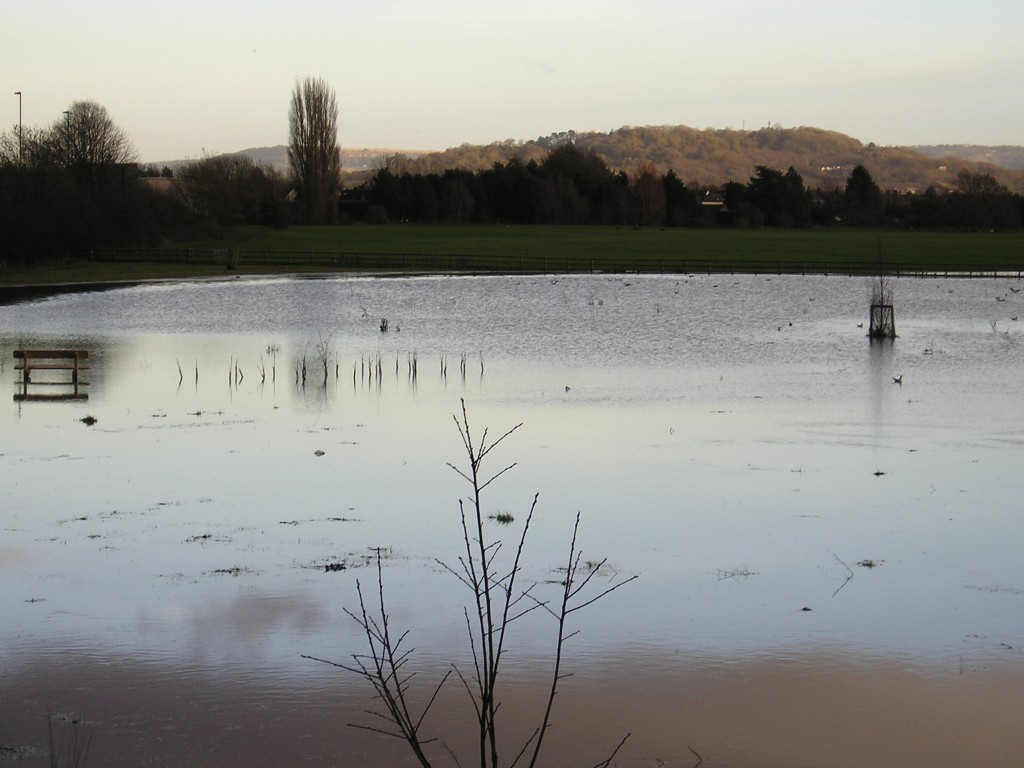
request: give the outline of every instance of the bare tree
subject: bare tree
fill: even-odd
[[[115,124],[104,107],[92,101],[76,101],[69,109],[64,120],[57,122],[58,134],[63,127],[67,150],[66,159],[69,166],[80,162],[96,164],[110,164],[133,163],[137,161],[137,153],[126,132]]]
[[[307,224],[332,223],[336,218],[336,205],[340,184],[340,152],[337,142],[337,108],[334,90],[321,78],[306,78],[296,84],[292,94],[289,116],[289,160],[292,176]]]
[[[630,187],[636,211],[636,223],[646,225],[655,225],[664,221],[666,206],[664,184],[662,178],[653,163],[645,162],[638,165],[634,170],[630,179]]]
[[[284,201],[286,194],[285,179],[270,166],[261,164],[249,157],[239,154],[223,154],[190,161],[180,168],[177,174],[179,181],[175,188],[181,200],[192,213],[200,217],[208,217],[224,225],[229,225],[241,222],[256,223],[272,226],[284,226],[287,222],[287,212]]]
[[[14,126],[11,131],[0,134],[0,167],[10,167],[23,166],[38,167],[50,160],[47,150],[49,135],[46,130],[29,126]]]
[[[880,271],[879,275],[872,282],[870,288],[870,306],[869,339],[895,339],[897,334],[895,330],[893,296],[894,290],[891,280]]]
[[[94,191],[122,173],[125,168],[137,163],[137,153],[127,133],[115,124],[104,107],[92,101],[77,101],[64,113],[63,118],[55,121],[50,130],[50,150],[67,172],[80,186]]]
[[[357,580],[358,611],[347,611],[366,635],[367,652],[353,654],[348,663],[307,656],[355,674],[371,685],[382,709],[369,712],[375,717],[372,725],[351,725],[405,741],[422,768],[433,766],[427,747],[438,739],[426,735],[424,722],[446,682],[454,675],[469,697],[476,716],[478,761],[481,768],[498,768],[502,765],[536,768],[540,760],[560,684],[567,675],[563,667],[567,643],[578,632],[569,627],[573,615],[635,579],[637,575],[621,578],[606,566],[606,561],[583,561],[577,540],[580,517],[577,513],[566,558],[560,571],[556,593],[543,598],[537,593],[544,585],[520,583],[525,545],[537,503],[536,494],[524,520],[510,561],[499,557],[503,541],[488,537],[485,527],[488,519],[481,496],[486,488],[514,467],[514,463],[490,474],[482,468],[490,453],[522,425],[514,427],[493,440],[485,429],[481,436],[471,431],[464,401],[461,415],[455,418],[466,457],[466,469],[448,465],[471,486],[468,502],[459,501],[463,549],[457,565],[436,561],[466,587],[471,599],[462,612],[472,658],[467,669],[455,663],[433,688],[425,705],[414,707],[409,692],[415,673],[407,669],[414,650],[405,647],[409,631],[393,632],[384,595],[380,550],[377,557],[376,595],[367,596]],[[511,628],[535,610],[549,615],[556,628],[545,695],[532,733],[513,750],[514,757],[502,759],[499,750],[499,675]],[[598,765],[607,768],[629,736],[628,732]],[[510,524],[514,518],[508,513],[499,523]],[[446,743],[449,756],[461,764]]]

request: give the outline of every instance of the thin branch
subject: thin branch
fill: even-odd
[[[603,761],[595,765],[593,768],[607,768],[616,755],[630,737],[632,733],[627,733],[622,739],[609,756]]]
[[[639,578],[639,574],[635,574],[619,582],[618,582],[606,589],[594,597],[569,609],[567,613],[573,613],[587,607],[623,586]]]
[[[540,731],[540,728],[536,728],[533,733],[526,741],[523,745],[520,751],[515,758],[510,764],[510,768],[515,768],[519,761],[526,753],[530,745],[538,735]]]
[[[834,552],[833,554],[834,558],[846,568],[849,574],[842,584],[836,589],[832,596],[834,597],[851,581],[855,574],[843,560],[838,557]]]

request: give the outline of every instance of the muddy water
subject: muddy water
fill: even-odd
[[[865,338],[868,285],[848,278],[692,277],[481,278],[394,280],[243,280],[146,286],[0,307],[0,381],[11,397],[0,412],[1,746],[32,764],[45,765],[45,712],[78,713],[93,729],[92,755],[102,765],[402,765],[400,745],[348,727],[373,700],[356,681],[301,656],[342,658],[363,648],[343,610],[355,600],[355,581],[373,582],[367,554],[386,547],[384,572],[393,619],[411,627],[426,679],[467,658],[459,618],[465,596],[437,563],[458,558],[457,500],[467,489],[446,463],[461,460],[452,414],[465,397],[473,424],[496,432],[523,423],[494,462],[518,466],[489,490],[488,509],[522,518],[535,491],[541,493],[524,575],[544,587],[563,558],[575,512],[582,512],[581,545],[587,558],[609,557],[608,573],[641,578],[580,615],[550,752],[553,765],[594,764],[627,732],[618,764],[750,766],[893,765],[1016,764],[1024,750],[1024,569],[1019,558],[1024,370],[1016,281],[897,281],[897,341],[871,345]],[[12,349],[33,346],[89,348],[88,401],[18,402]],[[527,733],[552,629],[539,619],[521,626],[507,670],[509,728]],[[432,721],[454,747],[467,747],[465,704],[454,689]],[[327,372],[312,365],[323,342],[331,352]]]

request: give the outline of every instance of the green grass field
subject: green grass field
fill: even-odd
[[[241,251],[265,251],[386,254],[452,254],[502,257],[512,262],[523,255],[536,257],[634,261],[772,261],[788,263],[865,262],[878,263],[879,255],[887,262],[940,266],[967,261],[997,265],[1024,266],[1024,233],[964,233],[885,231],[854,229],[741,229],[623,228],[610,227],[480,226],[369,225],[333,227],[297,227],[275,231],[252,227],[238,227],[222,240],[183,244],[195,248],[234,248]]]
[[[868,230],[842,228],[794,230],[683,229],[594,227],[492,226],[353,225],[329,227],[292,227],[281,231],[249,226],[232,228],[221,239],[178,243],[171,249],[109,252],[94,251],[92,260],[73,258],[64,263],[22,270],[0,268],[0,285],[44,284],[224,275],[229,250],[237,254],[237,270],[240,274],[369,270],[427,271],[531,271],[771,272],[872,274],[880,271],[1024,272],[1024,233],[969,233]]]

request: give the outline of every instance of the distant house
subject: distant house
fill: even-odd
[[[170,194],[179,189],[181,185],[180,180],[172,177],[154,176],[142,176],[137,179],[145,188],[158,192],[166,194]]]
[[[706,190],[701,201],[702,207],[706,210],[720,211],[725,209],[725,198],[722,193],[710,190]]]
[[[705,225],[710,225],[718,222],[720,218],[728,214],[728,208],[725,203],[725,198],[723,194],[719,192],[711,190],[706,190],[701,200],[701,209],[702,215]]]

